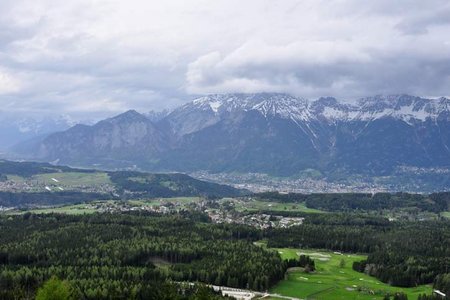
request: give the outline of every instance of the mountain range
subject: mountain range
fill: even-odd
[[[352,103],[343,102],[331,97],[320,98],[313,101],[279,93],[259,93],[254,94],[220,94],[203,96],[172,111],[156,115],[147,115],[131,110],[112,118],[103,120],[93,125],[77,125],[35,141],[16,145],[12,151],[22,158],[33,159],[82,166],[96,166],[108,168],[124,168],[132,166],[151,171],[177,171],[188,172],[202,170],[213,172],[255,172],[281,176],[294,176],[312,168],[324,174],[364,174],[372,176],[387,176],[399,168],[450,168],[450,100],[446,98],[430,99],[407,95],[374,96],[360,99]]]
[[[32,140],[36,138],[41,139],[47,135],[54,132],[66,130],[77,123],[67,116],[45,117],[38,117],[40,118],[25,116],[19,116],[0,111],[0,150],[4,151],[18,143]]]

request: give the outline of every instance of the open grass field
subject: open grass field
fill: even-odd
[[[26,181],[27,180],[23,177],[15,175],[7,175],[7,179],[15,182],[21,183]]]
[[[234,201],[235,203],[236,210],[241,211],[254,211],[267,210],[276,212],[277,211],[291,211],[295,212],[316,213],[324,213],[324,212],[316,209],[312,209],[308,208],[302,203],[290,203],[270,202],[254,200],[250,201]]]
[[[53,184],[58,184],[53,179],[57,180],[59,184],[66,186],[90,186],[102,184],[112,184],[108,175],[108,174],[101,172],[90,173],[70,172],[63,172],[61,173],[54,173],[42,174],[36,175],[32,177],[33,180],[37,180],[41,182],[47,182]]]
[[[75,205],[69,205],[57,207],[41,208],[32,209],[24,210],[18,210],[10,211],[6,214],[23,214],[27,212],[29,212],[35,214],[42,214],[57,213],[73,215],[84,214],[90,214],[96,212],[96,209],[91,206],[92,205],[84,204],[77,204]]]
[[[363,255],[347,254],[342,254],[324,250],[306,250],[282,248],[284,249],[276,249],[284,259],[296,258],[301,254],[309,255],[315,260],[316,268],[316,272],[308,274],[300,270],[296,270],[289,273],[286,279],[282,281],[272,288],[270,292],[303,299],[338,300],[358,300],[381,299],[387,293],[393,293],[402,291],[408,294],[408,299],[411,300],[417,299],[418,295],[425,293],[430,294],[432,290],[431,286],[426,285],[413,288],[401,288],[389,286],[373,277],[357,272],[352,269],[353,262],[362,260],[367,257]]]
[[[15,175],[7,175],[7,179],[21,184],[24,183],[30,183],[33,187],[27,192],[37,192],[42,191],[43,186],[48,186],[54,189],[58,187],[64,190],[69,190],[90,187],[97,187],[101,185],[109,185],[113,186],[108,174],[103,172],[88,173],[76,172],[57,172],[53,173],[46,173],[35,175],[29,178],[27,178]]]
[[[202,199],[199,197],[173,197],[171,198],[159,198],[149,199],[129,200],[129,203],[137,206],[142,205],[149,205],[151,206],[162,205],[166,203],[170,202],[174,203],[187,204],[200,201]]]

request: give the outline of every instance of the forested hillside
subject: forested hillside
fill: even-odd
[[[133,193],[127,197],[166,197],[189,196],[196,196],[219,197],[227,196],[231,197],[244,195],[246,191],[236,189],[230,186],[207,182],[198,180],[184,174],[175,173],[169,174],[151,174],[136,172],[117,171],[115,172],[110,172],[109,176],[111,180],[115,185],[120,194],[124,194],[124,191],[129,191]]]
[[[198,222],[178,216],[160,217],[162,216],[114,215],[109,214],[85,216],[45,215],[28,215],[0,219],[0,299],[30,298],[43,282],[52,276],[65,279],[74,287],[79,298],[84,299],[150,299],[143,296],[160,282],[170,279],[176,281],[197,281],[233,287],[250,288],[257,290],[265,290],[283,277],[287,266],[276,252],[269,251],[254,245],[252,242],[261,238],[261,232],[253,228],[233,225],[216,225]]]
[[[284,203],[297,203],[304,202],[307,207],[311,208],[337,212],[350,211],[376,211],[398,209],[413,209],[422,211],[437,212],[447,211],[450,207],[450,193],[446,192],[428,194],[398,193],[376,193],[372,194],[362,193],[331,193],[309,194],[301,194],[293,193],[283,194],[276,192],[267,192],[253,195],[258,199],[265,201],[273,200]]]
[[[26,162],[22,161],[20,162],[5,160],[0,160],[0,174],[10,175],[14,175],[26,177],[30,177],[37,174],[49,173],[64,172],[75,172],[90,173],[95,172],[95,170],[89,169],[83,169],[73,168],[65,166],[60,166],[47,163],[37,162]]]

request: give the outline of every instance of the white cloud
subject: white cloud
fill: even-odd
[[[314,98],[326,95],[352,99],[363,96],[382,93],[405,93],[440,96],[447,94],[450,83],[450,48],[446,36],[450,31],[449,17],[437,9],[450,7],[446,2],[436,1],[428,7],[421,3],[410,9],[397,10],[396,5],[378,0],[378,5],[360,6],[355,1],[331,1],[307,6],[309,11],[299,13],[298,30],[297,34],[288,31],[291,20],[281,20],[270,29],[274,36],[289,37],[288,41],[281,38],[275,40],[269,35],[265,38],[251,39],[240,46],[230,50],[216,51],[201,56],[189,64],[186,79],[188,92],[195,93],[266,91],[289,92],[301,96]],[[408,24],[409,28],[421,27],[425,30],[416,35],[405,29],[403,24]],[[306,22],[310,23],[310,27],[302,27]],[[319,14],[324,19],[316,19]],[[309,1],[301,1],[302,5]]]
[[[191,0],[146,1],[142,0],[65,0],[1,0],[0,5],[0,60],[5,69],[0,78],[0,105],[12,110],[23,111],[77,113],[111,114],[129,108],[144,110],[172,107],[189,99],[197,93],[274,91],[295,93],[307,97],[330,95],[341,98],[382,93],[406,92],[421,95],[433,95],[448,94],[450,70],[449,17],[450,4],[444,0],[401,0],[397,1],[383,0],[370,1],[350,0],[288,0],[282,1],[260,0]]]
[[[20,81],[13,77],[8,73],[7,72],[0,69],[0,95],[14,93],[20,90]]]
[[[326,81],[328,86],[333,86],[339,82],[341,86],[347,74],[335,74],[331,81],[324,76],[315,79],[314,69],[321,73],[321,69],[341,64],[359,65],[371,62],[371,57],[358,46],[347,41],[334,42],[326,41],[311,41],[307,40],[284,45],[268,45],[261,41],[250,41],[224,57],[218,52],[209,53],[199,58],[188,66],[187,79],[188,91],[194,93],[233,92],[233,91],[248,92],[268,91],[305,93],[308,89],[309,93],[314,90],[314,86],[320,87],[324,84],[318,81]]]

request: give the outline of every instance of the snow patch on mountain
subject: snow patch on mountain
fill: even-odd
[[[310,113],[308,109],[308,103],[306,99],[298,98],[286,94],[270,93],[261,93],[259,94],[219,94],[206,96],[196,99],[191,103],[184,106],[185,109],[197,109],[211,112],[218,115],[228,112],[256,110],[266,117],[273,116],[279,116],[283,118],[292,118],[296,120],[308,120],[310,117]]]
[[[333,120],[344,120],[351,119],[355,116],[354,115],[350,115],[348,111],[346,111],[333,107],[325,107],[322,113],[322,114],[326,119]]]
[[[290,119],[296,122],[322,119],[329,122],[346,121],[371,121],[389,117],[401,120],[409,124],[416,122],[423,122],[429,119],[434,120],[443,116],[448,118],[450,109],[450,100],[446,98],[429,99],[405,95],[376,96],[359,99],[356,104],[340,101],[330,97],[317,99],[312,101],[279,93],[261,93],[257,94],[220,94],[205,96],[197,99],[184,107],[203,110],[218,116],[226,112],[256,110],[266,117],[277,116],[286,119]]]
[[[213,101],[215,102],[210,102],[209,105],[212,110],[216,113],[218,112],[218,110],[222,105],[222,103],[218,101]]]
[[[410,125],[413,122],[423,122],[428,119],[435,120],[440,117],[448,117],[444,115],[449,113],[449,106],[450,100],[445,98],[433,99],[429,99],[405,95],[392,95],[388,96],[377,96],[370,98],[366,98],[359,100],[359,107],[356,108],[361,112],[356,117],[356,119],[365,121],[388,117],[402,120]]]

